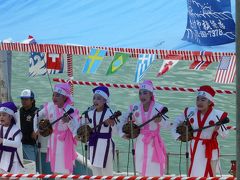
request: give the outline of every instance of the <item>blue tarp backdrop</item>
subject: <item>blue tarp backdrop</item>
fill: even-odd
[[[207,45],[205,46],[213,45],[217,45],[234,42],[235,40],[235,24],[231,12],[231,7],[230,0],[223,0],[225,1],[217,0],[188,0],[188,18],[186,31],[183,39],[200,45]]]
[[[159,0],[154,1],[150,0],[121,0],[117,1],[109,0],[104,0],[100,1],[94,0],[69,0],[65,1],[55,0],[0,0],[0,41],[10,37],[15,41],[21,41],[25,39],[30,35],[34,36],[38,43],[70,44],[89,45],[101,46],[122,47],[152,48],[159,49],[196,50],[208,51],[231,52],[235,52],[234,33],[234,23],[231,17],[235,17],[235,0]],[[229,43],[228,44],[213,46],[214,42],[217,44]],[[218,40],[212,38],[217,35]],[[191,31],[192,34],[187,34]],[[223,35],[224,33],[229,36]]]

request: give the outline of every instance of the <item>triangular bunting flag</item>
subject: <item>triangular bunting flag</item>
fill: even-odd
[[[129,54],[118,52],[116,52],[112,62],[111,63],[106,74],[109,75],[114,73],[122,67],[126,62],[129,58],[130,56]]]
[[[155,59],[155,54],[140,54],[138,60],[136,69],[135,80],[133,80],[137,83],[143,78],[144,74],[150,66]]]
[[[22,43],[27,44],[36,44],[36,41],[34,37],[30,35],[27,37],[29,38],[23,41],[22,42]]]
[[[161,76],[171,69],[173,66],[177,64],[179,60],[164,60],[162,66],[161,66],[159,71],[157,75],[157,77]]]

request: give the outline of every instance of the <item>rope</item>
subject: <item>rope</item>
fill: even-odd
[[[109,83],[97,82],[81,81],[71,80],[67,80],[67,81],[63,79],[59,78],[53,78],[53,81],[65,83],[66,82],[70,82],[68,83],[77,85],[92,86],[103,86],[117,88],[137,89],[139,89],[139,86],[136,84],[118,84],[112,83],[114,84]],[[197,92],[197,88],[192,88],[174,87],[168,87],[154,86],[155,90],[173,91],[186,92],[190,92],[192,93]],[[236,91],[228,90],[220,90],[218,89],[217,88],[216,93],[223,94],[236,94]]]
[[[211,52],[205,51],[171,50],[148,49],[144,48],[119,48],[113,47],[91,46],[84,46],[70,45],[48,44],[33,44],[13,43],[0,43],[0,50],[20,51],[23,52],[43,52],[63,54],[80,55],[88,55],[91,49],[94,48],[102,49],[107,51],[106,57],[107,56],[114,56],[115,52],[122,52],[130,54],[130,56],[137,59],[139,54],[155,54],[157,59],[174,60],[181,60],[202,61],[215,62],[219,62],[222,56],[234,56],[237,54],[233,52]]]
[[[213,177],[209,178],[203,177],[190,177],[172,176],[165,176],[161,177],[155,176],[157,177],[139,176],[98,176],[80,175],[72,175],[66,174],[62,175],[54,174],[0,174],[0,177],[15,178],[62,178],[67,179],[65,178],[76,179],[80,179],[91,180],[95,179],[104,180],[112,180],[110,179],[117,180],[236,180],[236,178],[232,176],[224,177]]]

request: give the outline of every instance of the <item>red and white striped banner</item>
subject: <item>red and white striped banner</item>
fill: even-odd
[[[62,175],[54,174],[0,174],[0,177],[11,178],[58,178],[58,179],[62,178],[66,179],[66,178],[70,179],[74,179],[97,180],[97,179],[100,180],[236,180],[236,178],[232,176],[222,177],[208,177],[210,178],[202,177],[191,177],[171,176],[165,176],[161,177],[155,176],[157,177],[141,176],[99,176],[79,175],[72,175],[66,174]]]
[[[218,52],[196,51],[173,50],[144,49],[146,48],[119,48],[113,47],[91,46],[85,46],[69,45],[47,44],[34,44],[12,43],[0,43],[0,50],[20,51],[25,52],[43,52],[63,54],[82,55],[88,55],[90,51],[91,48],[95,48],[107,50],[107,56],[114,56],[115,52],[121,52],[128,53],[132,56],[130,57],[138,58],[139,53],[140,54],[155,54],[157,59],[161,59],[176,60],[176,58],[180,60],[203,61],[215,62],[219,62],[221,57],[224,56],[233,56],[237,55],[233,52]]]
[[[66,83],[67,82],[71,84],[81,85],[90,86],[103,86],[117,88],[124,88],[133,89],[137,89],[140,87],[136,84],[120,84],[110,83],[96,82],[82,81],[70,80],[66,80],[59,78],[53,78],[53,81],[58,82]],[[174,87],[168,87],[154,86],[155,90],[173,91],[186,92],[192,92],[190,93],[197,92],[197,88],[192,88]],[[236,91],[228,90],[223,90],[215,89],[216,93],[223,94],[236,94]]]

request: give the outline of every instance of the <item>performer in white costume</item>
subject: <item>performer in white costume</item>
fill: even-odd
[[[135,149],[136,170],[140,175],[145,176],[161,176],[165,173],[166,163],[166,151],[165,147],[164,142],[160,136],[160,129],[163,128],[170,129],[170,124],[165,117],[165,119],[160,117],[152,121],[148,124],[142,127],[139,135],[136,140]],[[126,123],[129,119],[129,114],[132,114],[132,119],[136,125],[140,125],[159,113],[165,106],[156,102],[153,94],[154,88],[151,80],[147,80],[140,84],[139,96],[140,102],[134,104],[130,106],[128,112],[124,114],[120,120],[121,123],[125,122]],[[131,136],[128,133],[122,136],[127,139]]]
[[[112,139],[112,135],[117,133],[117,129],[114,120],[108,118],[114,114],[108,106],[107,103],[109,99],[109,92],[108,87],[100,86],[93,89],[94,96],[93,97],[93,104],[95,108],[94,110],[90,110],[87,115],[89,122],[90,127],[93,128],[100,124],[100,123],[104,122],[103,124],[96,128],[94,132],[91,135],[88,142],[90,153],[90,160],[92,167],[93,175],[113,175],[113,169],[114,147],[114,143]]]
[[[49,102],[45,104],[44,108],[38,113],[38,117],[35,115],[35,128],[37,131],[37,124],[38,120],[45,119],[49,119],[50,123],[59,118],[71,108],[74,109],[74,113],[67,117],[63,118],[59,121],[53,125],[53,132],[50,136],[48,140],[47,159],[51,166],[51,171],[54,173],[68,173],[68,174],[73,172],[73,166],[77,157],[75,149],[77,143],[75,139],[77,128],[79,125],[79,111],[70,105],[73,103],[72,98],[70,91],[70,85],[66,83],[55,84],[52,100],[54,102]]]
[[[21,131],[17,125],[16,126],[16,122],[15,113],[17,112],[17,108],[13,102],[5,102],[7,103],[0,104],[0,173],[19,173],[23,165],[18,154],[17,149],[20,148],[21,144],[22,135]]]
[[[220,126],[215,126],[199,131],[193,133],[194,138],[190,143],[190,155],[191,161],[189,171],[189,176],[212,177],[216,175],[216,171],[219,158],[219,148],[217,138],[218,134],[219,135],[225,138],[228,132],[227,128],[223,125]],[[196,107],[190,107],[186,108],[184,112],[181,116],[177,117],[174,123],[172,131],[174,138],[180,140],[180,134],[176,133],[176,129],[179,125],[181,123],[187,118],[188,118],[192,128],[195,129],[201,128],[210,125],[214,125],[218,122],[226,118],[228,114],[225,112],[218,110],[214,108],[214,101],[213,96],[214,98],[215,93],[214,89],[210,86],[201,86],[198,91],[196,102]]]

